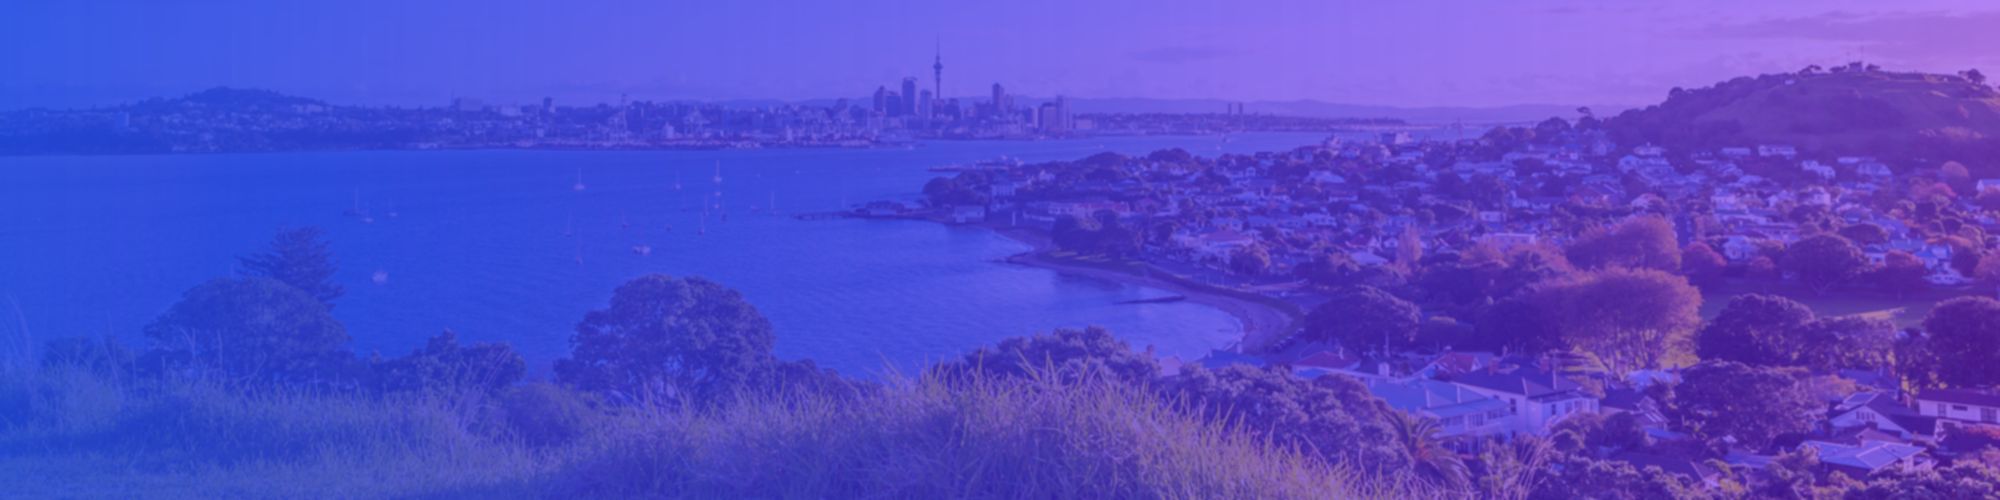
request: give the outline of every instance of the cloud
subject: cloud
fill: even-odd
[[[1967,63],[2000,61],[2000,38],[1994,35],[1995,28],[2000,28],[2000,11],[1977,12],[1913,12],[1871,13],[1833,12],[1803,17],[1773,18],[1709,26],[1700,33],[1711,38],[1753,40],[1783,40],[1817,42],[1859,49],[1858,57],[1891,59],[1895,62],[1914,64]]]
[[[1130,54],[1133,59],[1144,62],[1167,64],[1181,64],[1222,58],[1235,54],[1235,51],[1223,48],[1210,46],[1169,46],[1138,51]]]

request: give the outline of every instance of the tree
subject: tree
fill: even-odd
[[[318,381],[328,376],[349,353],[344,350],[349,338],[342,324],[329,314],[324,304],[297,288],[270,278],[249,277],[215,279],[186,291],[181,300],[143,329],[152,345],[147,364],[153,368],[194,370],[244,381],[288,382]]]
[[[1231,255],[1228,265],[1231,271],[1241,275],[1250,276],[1262,275],[1271,265],[1269,253],[1263,246],[1253,244],[1235,250]]]
[[[735,291],[701,278],[680,279],[658,274],[638,278],[621,285],[614,293],[608,308],[589,312],[576,328],[570,356],[555,363],[556,381],[576,388],[619,395],[633,399],[659,399],[667,402],[702,403],[749,388],[777,364],[771,354],[774,338],[769,322]]]
[[[1809,287],[1822,294],[1832,287],[1847,282],[1868,269],[1869,261],[1859,248],[1845,238],[1832,234],[1821,234],[1800,241],[1788,248],[1785,254],[1784,264],[1787,269],[1795,274]]]
[[[1642,449],[1652,445],[1652,438],[1631,412],[1619,412],[1614,414],[1592,413],[1581,413],[1562,420],[1552,428],[1551,435],[1571,434],[1576,436],[1575,443],[1584,446],[1579,450],[1566,450],[1575,453],[1582,452],[1593,453],[1600,449],[1615,451]]]
[[[1663,217],[1647,215],[1630,218],[1608,228],[1592,229],[1567,248],[1568,259],[1579,267],[1590,269],[1613,267],[1646,268],[1674,272],[1681,270],[1681,253],[1673,225]]]
[[[404,357],[377,363],[373,380],[377,392],[408,392],[434,390],[471,390],[491,394],[497,394],[521,380],[527,370],[525,360],[507,343],[482,343],[462,347],[454,331],[448,329],[428,340],[425,346]]]
[[[1359,350],[1395,349],[1407,346],[1414,341],[1421,319],[1421,310],[1415,305],[1378,288],[1363,285],[1342,288],[1308,314],[1301,337],[1309,341],[1335,342],[1344,347]]]
[[[1579,349],[1597,356],[1615,373],[1691,361],[1693,353],[1693,332],[1699,321],[1700,293],[1682,277],[1655,270],[1614,268],[1599,271],[1579,273],[1545,282],[1526,291],[1525,303],[1534,310],[1541,327],[1554,337],[1559,347]]]
[[[1361,270],[1359,266],[1349,254],[1335,251],[1329,251],[1316,258],[1295,268],[1295,274],[1316,286],[1325,287],[1334,287],[1350,283]]]
[[[1983,285],[2000,287],[2000,252],[1994,252],[1982,257],[1975,269],[1974,277]]]
[[[270,278],[303,291],[330,310],[334,305],[334,300],[344,294],[344,288],[331,279],[338,269],[323,238],[324,231],[318,227],[309,226],[296,229],[281,229],[271,242],[266,252],[239,257],[240,274],[250,277]]]
[[[1969,81],[1975,84],[1982,85],[1986,82],[1986,77],[1979,69],[1968,69],[1960,74]]]
[[[1722,359],[1757,365],[1792,365],[1805,346],[1807,326],[1815,321],[1814,313],[1807,306],[1783,297],[1757,294],[1735,296],[1717,316],[1699,331],[1697,338],[1697,352],[1702,359]]]
[[[1726,258],[1705,243],[1697,242],[1689,245],[1682,253],[1682,274],[1688,277],[1689,281],[1695,284],[1704,286],[1714,284],[1721,279],[1728,266]]]
[[[1888,244],[1890,236],[1886,229],[1874,223],[1864,222],[1843,227],[1838,231],[1839,235],[1859,245]]]
[[[1403,412],[1391,413],[1390,422],[1395,430],[1397,439],[1409,456],[1412,472],[1430,484],[1452,491],[1460,491],[1470,486],[1470,472],[1466,465],[1455,452],[1444,445],[1440,426],[1432,419]]]
[[[2000,472],[1981,464],[1969,461],[1960,461],[1948,466],[1906,471],[1893,471],[1872,477],[1865,488],[1847,493],[1846,498],[1866,500],[1889,499],[1954,499],[1993,498],[2000,495]]]
[[[937,373],[954,379],[972,376],[1024,378],[1051,377],[1068,383],[1096,376],[1136,384],[1150,381],[1159,374],[1159,366],[1151,355],[1133,352],[1127,343],[1100,327],[1090,327],[1082,330],[1058,329],[1051,334],[1009,338],[991,347],[983,347],[958,360],[937,365]]]
[[[1161,381],[1158,391],[1166,401],[1206,420],[1224,423],[1239,431],[1270,439],[1274,444],[1315,452],[1335,463],[1374,473],[1409,472],[1411,457],[1398,439],[1393,420],[1398,413],[1356,381],[1345,377],[1321,377],[1311,380],[1299,379],[1286,371],[1235,365],[1212,371],[1192,365],[1179,374]]]
[[[1937,370],[1942,382],[1956,386],[1980,387],[2000,384],[2000,301],[1983,297],[1959,297],[1941,303],[1931,311],[1923,323],[1938,363]]]
[[[1657,467],[1637,468],[1627,461],[1597,460],[1576,456],[1567,456],[1554,461],[1534,492],[1529,498],[1537,500],[1578,499],[1619,500],[1705,498],[1704,494],[1680,475],[1665,472]]]
[[[1790,368],[1756,367],[1730,361],[1705,361],[1684,371],[1681,382],[1673,386],[1672,417],[1681,429],[1711,439],[1730,436],[1756,450],[1765,447],[1781,434],[1809,432],[1814,424],[1812,414],[1823,409],[1799,383],[1800,370]]]
[[[1885,253],[1883,265],[1874,271],[1874,280],[1881,289],[1902,296],[1920,292],[1929,287],[1928,277],[1929,271],[1921,259],[1907,252],[1896,250]]]
[[[1856,315],[1821,318],[1806,326],[1804,346],[1797,359],[1797,363],[1820,372],[1828,372],[1845,369],[1872,370],[1891,368],[1897,339],[1896,325],[1886,319]]]
[[[1775,282],[1781,279],[1782,275],[1775,261],[1768,256],[1761,255],[1752,259],[1746,266],[1745,275],[1750,279],[1767,282]]]

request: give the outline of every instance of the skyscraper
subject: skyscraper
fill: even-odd
[[[998,83],[992,84],[992,103],[993,113],[997,116],[1006,117],[1012,114],[1013,108],[1010,97],[1006,93],[1004,87]]]
[[[944,67],[941,61],[941,40],[938,44],[933,66],[934,72],[934,84],[935,86],[933,94],[937,99],[945,99],[945,94],[942,90],[942,71]]]
[[[917,108],[918,95],[917,84],[917,80],[912,77],[906,77],[902,83],[902,90],[901,95],[904,100],[902,110],[906,113],[913,113]]]
[[[933,94],[928,90],[924,90],[919,93],[919,98],[917,101],[916,116],[925,119],[929,119],[934,116],[935,102]]]
[[[1045,133],[1056,134],[1066,133],[1072,128],[1066,99],[1059,95],[1054,102],[1045,103],[1040,106],[1038,116],[1040,129]]]
[[[888,102],[888,92],[885,87],[878,86],[878,89],[874,92],[872,110],[877,113],[887,114],[889,109]]]

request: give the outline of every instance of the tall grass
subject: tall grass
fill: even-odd
[[[762,498],[1303,498],[1405,496],[1400,485],[1367,484],[1313,456],[1273,446],[1166,408],[1142,388],[1094,380],[1077,383],[983,380],[949,384],[929,379],[891,378],[881,389],[842,397],[801,394],[762,395],[710,410],[639,408],[601,409],[575,404],[576,395],[545,385],[518,386],[512,394],[441,393],[389,398],[276,390],[248,391],[194,381],[138,381],[99,371],[53,367],[0,381],[0,485],[0,496],[59,497],[334,497],[521,498],[574,497]]]

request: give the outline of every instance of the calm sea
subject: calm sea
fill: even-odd
[[[1029,142],[933,142],[906,149],[596,152],[532,151],[347,152],[154,156],[0,158],[0,322],[39,338],[115,335],[138,344],[140,328],[195,284],[232,273],[235,256],[258,250],[280,226],[318,225],[328,230],[347,292],[333,312],[348,327],[356,352],[401,355],[444,328],[454,329],[466,341],[506,341],[525,352],[538,373],[567,352],[571,329],[586,311],[602,306],[618,283],[648,273],[705,277],[742,291],[775,325],[779,357],[811,359],[853,375],[951,357],[997,340],[1065,327],[1104,325],[1138,347],[1153,346],[1164,354],[1195,356],[1235,340],[1237,321],[1219,311],[1188,303],[1118,305],[1119,301],[1163,296],[1162,292],[995,262],[1026,247],[988,231],[918,222],[798,219],[778,214],[823,211],[876,199],[914,199],[933,166],[1010,156],[1028,161],[1074,159],[1105,150],[1133,154],[1180,146],[1200,155],[1283,150],[1320,141],[1320,134],[1248,134],[1231,137],[1141,137]],[[358,206],[373,216],[373,223],[343,214]],[[702,202],[717,199],[722,206],[703,217]]]

